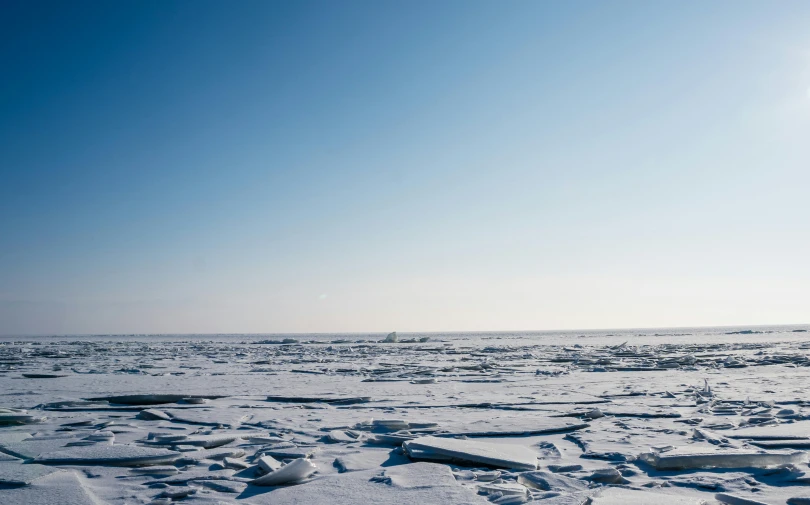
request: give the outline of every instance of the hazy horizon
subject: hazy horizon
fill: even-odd
[[[507,331],[802,324],[810,320],[810,30],[810,2],[498,2],[450,0],[427,2],[18,2],[7,5],[0,21],[0,57],[4,70],[0,96],[0,335],[289,333],[347,333],[363,331]]]
[[[652,331],[657,330],[738,330],[750,330],[755,331],[766,330],[762,333],[769,333],[781,329],[789,332],[796,331],[810,331],[810,323],[798,323],[796,324],[734,325],[704,326],[650,327],[606,328],[564,328],[528,330],[524,329],[508,330],[485,330],[465,331],[445,330],[405,331],[393,330],[399,335],[474,335],[521,334],[526,335],[537,334],[574,333],[578,332],[589,333],[614,332],[619,333]],[[59,338],[78,337],[137,336],[271,336],[354,336],[375,335],[384,336],[391,332],[385,329],[384,331],[321,332],[260,332],[238,333],[229,332],[215,333],[190,333],[186,332],[170,333],[141,333],[49,334],[0,334],[1,338],[23,338],[50,337]]]

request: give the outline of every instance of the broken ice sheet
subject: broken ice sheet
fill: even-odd
[[[76,447],[64,450],[44,453],[34,458],[35,462],[42,464],[85,465],[139,466],[160,465],[174,462],[181,457],[181,453],[169,450],[128,445],[93,445],[95,446]]]
[[[569,433],[564,437],[579,446],[583,451],[582,458],[597,459],[611,461],[633,461],[639,453],[651,447],[666,445],[676,446],[681,445],[688,440],[685,436],[675,431],[659,428],[631,420],[609,421],[600,419],[591,429]]]
[[[357,451],[339,456],[334,460],[333,465],[340,472],[350,472],[378,468],[384,465],[389,466],[393,464],[402,464],[410,462],[406,457],[394,451],[383,449],[373,449],[365,448],[361,451]]]
[[[808,458],[807,453],[800,451],[758,451],[738,449],[728,449],[706,450],[699,448],[681,448],[662,453],[649,452],[641,455],[641,459],[659,470],[678,470],[702,468],[723,468],[727,469],[740,468],[764,468],[784,465],[805,463]]]
[[[503,468],[526,470],[537,470],[537,455],[532,449],[518,445],[503,443],[482,442],[471,440],[463,440],[428,436],[418,438],[404,443],[403,446],[410,457],[414,459],[431,460],[429,459],[450,460]]]
[[[130,405],[136,406],[145,405],[158,405],[163,404],[176,403],[187,398],[195,398],[215,399],[222,398],[225,396],[210,396],[171,394],[135,394],[131,395],[108,396],[89,398],[85,399],[92,402],[105,401],[111,404]]]
[[[810,421],[799,422],[765,426],[758,426],[738,429],[725,432],[724,436],[731,438],[761,440],[806,440],[810,441]]]
[[[478,504],[482,505],[491,503],[484,497],[479,495],[474,491],[458,484],[447,466],[433,463],[414,463],[382,469],[352,472],[319,477],[301,485],[276,488],[267,492],[248,489],[239,497],[254,505],[269,505],[301,503],[312,505],[357,504],[392,505],[400,505],[404,503],[421,504]]]
[[[567,432],[587,428],[589,423],[572,421],[560,418],[542,417],[533,415],[523,417],[511,416],[498,417],[470,422],[458,423],[454,425],[442,425],[441,429],[436,432],[437,435],[448,436],[489,437],[535,435]]]
[[[54,468],[36,464],[23,464],[22,460],[14,461],[0,461],[0,484],[7,485],[18,486],[27,485],[40,478],[61,470]]]

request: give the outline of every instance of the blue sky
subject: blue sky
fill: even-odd
[[[466,1],[273,2],[7,2],[0,29],[0,334],[502,330],[741,324],[810,323],[810,2],[706,2]]]

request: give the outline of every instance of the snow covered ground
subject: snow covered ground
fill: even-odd
[[[0,339],[0,503],[4,504],[362,504],[514,504],[535,501],[545,504],[810,504],[810,326],[788,327],[477,334],[250,336],[97,336]]]

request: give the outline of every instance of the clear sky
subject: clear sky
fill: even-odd
[[[810,323],[810,2],[802,1],[396,1],[55,1],[3,1],[0,38],[0,334],[503,330],[796,323]]]

